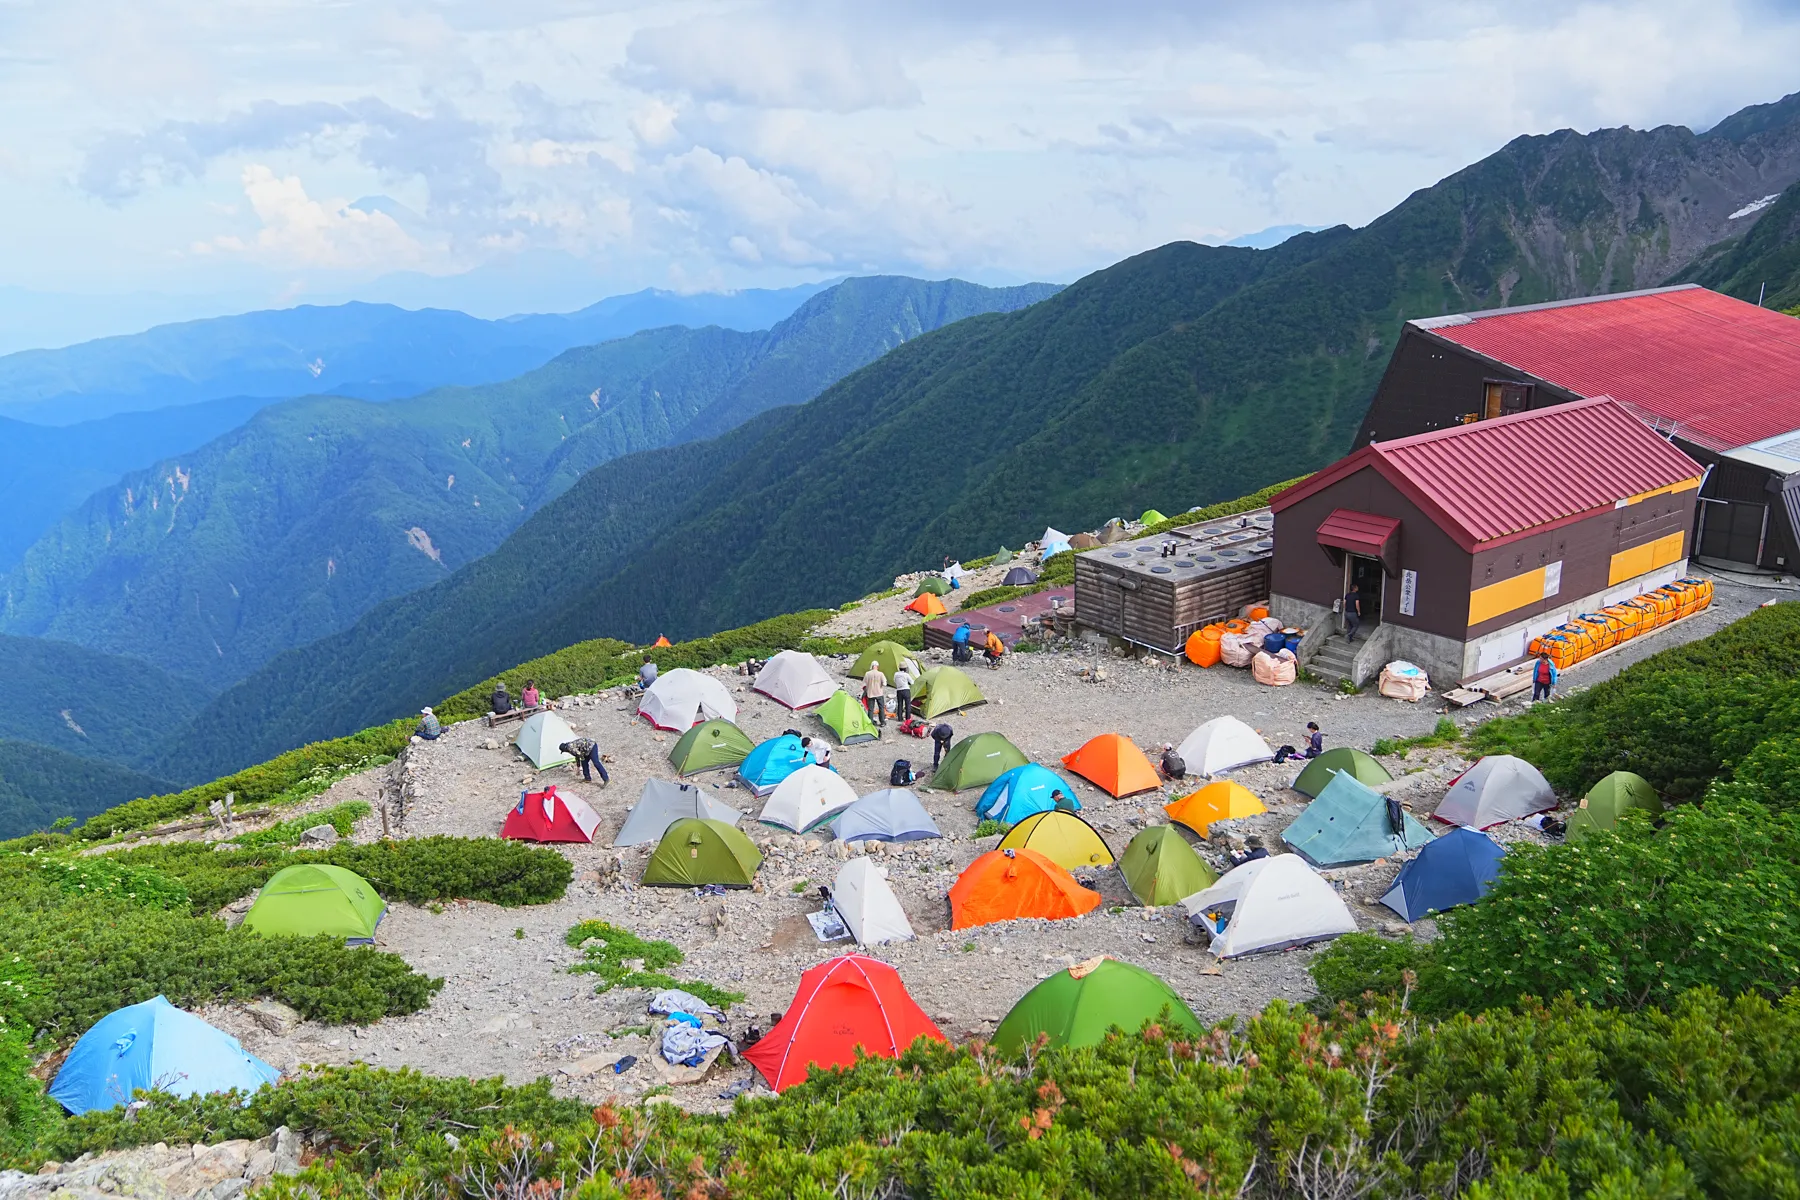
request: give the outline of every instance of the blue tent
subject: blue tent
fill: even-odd
[[[1430,832],[1416,819],[1345,771],[1340,771],[1282,835],[1286,842],[1315,865],[1325,867],[1373,861],[1405,850],[1423,846],[1432,840]],[[1398,823],[1391,813],[1399,813]]]
[[[766,797],[789,775],[814,761],[802,748],[800,738],[789,733],[759,743],[739,765],[739,776],[757,797]]]
[[[1002,582],[1006,586],[1021,586],[1034,584],[1039,581],[1037,574],[1022,566],[1016,566],[1007,572]]]
[[[155,1090],[182,1097],[235,1090],[248,1093],[277,1080],[280,1072],[246,1052],[236,1039],[188,1013],[174,1007],[160,995],[149,1001],[117,1010],[102,1018],[76,1041],[47,1093],[74,1115],[117,1107],[129,1101],[136,1090]]]
[[[1060,790],[1075,810],[1082,806],[1074,788],[1054,772],[1040,765],[1028,763],[1008,770],[995,779],[982,793],[974,806],[978,817],[997,820],[1006,825],[1015,824],[1036,813],[1054,810],[1056,806],[1051,797],[1054,791]]]
[[[906,788],[885,788],[861,797],[833,821],[834,836],[843,841],[910,841],[941,837],[941,832],[916,794]]]
[[[1403,866],[1390,891],[1380,900],[1410,923],[1429,913],[1475,902],[1485,895],[1498,873],[1505,849],[1477,830],[1458,827],[1425,846],[1418,856]]]

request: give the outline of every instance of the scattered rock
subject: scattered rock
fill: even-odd
[[[328,824],[321,824],[309,828],[303,831],[300,836],[300,840],[303,845],[324,846],[334,845],[338,842],[339,836],[335,828]]]
[[[268,1032],[277,1036],[286,1036],[300,1025],[302,1018],[296,1010],[284,1003],[269,998],[244,1004],[242,1009],[255,1023]]]

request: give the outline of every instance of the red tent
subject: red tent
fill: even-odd
[[[859,1045],[867,1056],[894,1058],[920,1036],[946,1042],[944,1035],[908,994],[896,970],[882,961],[851,952],[804,971],[796,996],[780,1022],[743,1055],[778,1092],[805,1080],[810,1067],[853,1066]]]
[[[591,842],[600,819],[593,809],[578,797],[561,797],[553,784],[543,791],[522,793],[519,804],[507,815],[501,834],[503,838],[544,842]]]

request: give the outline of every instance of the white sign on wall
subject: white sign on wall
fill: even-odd
[[[1400,613],[1405,616],[1416,616],[1417,571],[1411,570],[1403,570],[1401,576],[1400,605]]]
[[[1549,564],[1545,567],[1544,586],[1544,598],[1554,597],[1559,594],[1563,562],[1559,560]]]

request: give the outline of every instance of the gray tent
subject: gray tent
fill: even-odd
[[[617,847],[659,842],[670,825],[679,820],[693,818],[719,821],[734,826],[743,814],[738,810],[708,796],[696,785],[651,778],[645,785],[639,803],[631,810],[614,842]]]
[[[941,832],[919,799],[911,790],[903,788],[885,788],[859,798],[834,820],[833,829],[835,836],[843,841],[910,841],[941,837]]]
[[[1485,829],[1504,822],[1556,807],[1556,799],[1548,782],[1532,764],[1512,755],[1490,755],[1482,758],[1453,781],[1434,814],[1440,821],[1475,829]]]

